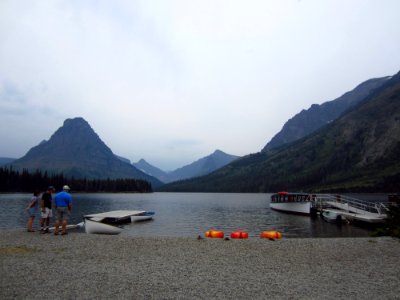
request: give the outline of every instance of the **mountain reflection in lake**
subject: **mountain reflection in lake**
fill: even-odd
[[[121,193],[113,194],[73,194],[73,210],[68,224],[81,223],[83,215],[114,210],[141,210],[152,211],[156,213],[153,220],[126,225],[122,235],[147,237],[151,236],[180,237],[196,237],[213,228],[224,231],[227,237],[232,231],[239,230],[249,231],[249,237],[259,237],[260,232],[268,230],[277,230],[282,232],[284,237],[357,237],[368,236],[370,232],[364,228],[348,225],[339,226],[325,222],[319,218],[313,219],[303,216],[292,215],[271,211],[269,207],[270,194],[210,193],[162,193],[140,194]],[[0,228],[25,228],[28,217],[25,208],[31,197],[31,194],[0,194]],[[39,212],[34,223],[38,228]]]

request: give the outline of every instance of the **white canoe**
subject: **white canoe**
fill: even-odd
[[[123,228],[121,227],[109,224],[102,223],[88,218],[85,218],[85,232],[89,234],[107,234],[114,235],[119,234],[122,232]]]
[[[135,215],[131,215],[131,222],[137,222],[146,221],[152,219],[155,213],[153,212],[145,212]]]
[[[66,226],[66,228],[67,230],[72,229],[78,229],[84,226],[84,222],[81,222],[77,224],[71,224]],[[55,227],[48,227],[49,231],[54,231],[55,229]],[[61,224],[59,227],[60,231],[62,228]]]

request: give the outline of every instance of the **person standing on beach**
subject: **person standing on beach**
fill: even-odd
[[[28,211],[29,217],[27,225],[27,231],[30,232],[34,232],[33,228],[33,224],[36,214],[38,210],[39,198],[39,191],[35,191],[26,209]]]
[[[42,194],[41,209],[41,223],[40,221],[41,229],[41,233],[49,233],[49,227],[50,219],[52,216],[52,194],[55,190],[53,186],[49,186],[46,192]]]
[[[57,215],[55,225],[55,230],[54,234],[57,235],[59,234],[59,231],[60,221],[62,225],[62,235],[68,234],[67,233],[66,228],[68,220],[68,218],[71,212],[72,208],[72,197],[69,193],[70,189],[68,185],[64,185],[63,190],[62,192],[58,193],[55,197],[55,201],[56,211]]]

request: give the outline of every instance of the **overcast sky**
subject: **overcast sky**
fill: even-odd
[[[142,158],[163,170],[173,170],[212,153],[216,148],[233,155],[244,155],[260,151],[292,116],[315,103],[319,104],[337,98],[367,79],[396,74],[400,69],[400,0],[292,0],[225,0],[127,1],[41,0],[0,0],[0,157],[22,157],[31,148],[43,140],[48,140],[67,118],[83,117],[114,153],[135,162]]]

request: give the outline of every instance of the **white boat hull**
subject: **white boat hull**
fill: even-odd
[[[78,229],[84,226],[84,222],[80,222],[82,223],[67,225],[66,228],[67,230],[72,229]],[[55,229],[55,227],[51,227],[47,229],[49,229],[49,231],[54,231]],[[62,228],[61,224],[59,227],[60,231]]]
[[[114,235],[119,234],[122,232],[123,228],[109,224],[107,224],[92,220],[88,219],[85,219],[85,232],[89,234],[107,234]]]
[[[138,222],[150,220],[153,218],[154,214],[154,212],[147,212],[137,215],[132,215],[131,218],[131,222]]]
[[[305,202],[288,202],[270,203],[270,208],[274,210],[288,213],[306,215],[310,215],[311,205],[312,204],[309,201]]]

